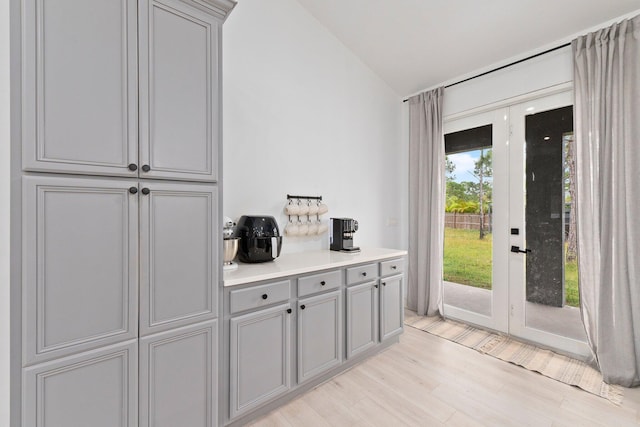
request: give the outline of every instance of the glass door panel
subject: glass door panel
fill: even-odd
[[[510,153],[512,175],[510,195],[510,224],[520,233],[511,235],[510,261],[510,293],[511,315],[509,333],[561,350],[584,356],[589,354],[578,305],[577,263],[575,259],[575,224],[572,213],[573,174],[572,159],[569,142],[573,139],[573,113],[571,92],[564,92],[512,106],[510,110],[510,118],[513,135]]]
[[[508,188],[507,173],[508,146],[506,109],[488,112],[451,120],[445,121],[446,183],[445,227],[443,278],[443,296],[445,315],[493,329],[506,328],[506,297],[507,257],[504,252],[507,236],[503,227],[496,230],[494,224],[507,223],[506,208]]]

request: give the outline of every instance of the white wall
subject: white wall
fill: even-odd
[[[9,290],[9,266],[10,262],[9,215],[10,162],[9,91],[10,86],[9,73],[9,1],[1,1],[0,6],[0,425],[9,425],[9,405],[10,401],[9,382],[10,335],[9,330],[10,301]]]
[[[356,246],[406,247],[405,197],[406,153],[401,98],[357,58],[294,0],[240,0],[224,25],[223,60],[224,214],[235,219],[244,214],[263,214],[276,216],[282,231],[287,219],[283,212],[287,194],[322,195],[330,209],[328,217],[353,217],[359,221],[360,229],[355,238]],[[328,248],[327,234],[320,237],[284,237],[283,253],[299,252],[308,249]],[[388,226],[394,220],[400,224]]]

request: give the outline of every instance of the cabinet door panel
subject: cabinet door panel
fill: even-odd
[[[145,337],[140,340],[140,427],[169,427],[174,426],[211,427],[217,425],[217,344],[218,331],[217,321],[215,320]]]
[[[137,375],[137,342],[134,340],[124,343],[41,364],[23,370],[23,426],[70,427],[133,427],[137,425],[137,404],[138,398]]]
[[[370,282],[347,288],[347,358],[352,357],[368,349],[373,347],[377,344],[378,328],[378,291],[376,282]]]
[[[137,182],[45,177],[24,177],[23,182],[24,289],[23,308],[25,358],[24,363],[28,364],[119,341],[137,336],[137,293],[138,197],[128,191],[130,187],[137,187]]]
[[[90,1],[62,0],[26,0],[22,2],[24,9],[23,54],[23,166],[26,170],[55,171],[75,173],[136,176],[137,172],[127,169],[128,163],[137,163],[137,25],[136,0]]]
[[[402,332],[403,328],[403,308],[404,303],[403,298],[403,275],[390,277],[381,279],[380,296],[380,339],[383,340]]]
[[[183,184],[171,184],[159,182],[141,181],[141,193],[148,188],[150,193],[140,195],[141,243],[141,334],[145,335],[174,327],[209,319],[217,316],[218,253],[219,239],[216,239],[218,226],[217,188],[211,185]]]
[[[299,300],[298,305],[298,341],[297,345],[298,357],[298,384],[306,380],[326,371],[342,362],[342,331],[343,327],[342,316],[341,291],[336,291],[328,294],[324,294],[316,297]]]
[[[219,21],[209,15],[176,0],[142,0],[140,10],[140,46],[141,134],[140,149],[141,163],[150,166],[150,171],[140,173],[145,177],[213,181],[217,180],[219,126],[218,79],[218,55]]]
[[[291,307],[287,304],[230,319],[230,417],[233,418],[254,408],[266,402],[287,391],[290,387],[290,329],[291,315],[286,311]]]

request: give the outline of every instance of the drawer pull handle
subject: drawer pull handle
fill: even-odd
[[[287,308],[287,313],[290,313],[288,314],[292,313],[292,309],[290,307],[288,310]]]
[[[376,283],[374,286],[377,290],[378,286]]]
[[[303,311],[306,307],[304,304],[300,306],[300,307]]]
[[[137,169],[137,165],[133,163],[132,163],[128,165],[128,169],[131,171],[136,171]]]
[[[386,286],[386,282],[382,282],[382,285],[385,286]]]
[[[390,269],[396,270],[397,268],[398,267],[394,265],[390,267],[392,268]]]
[[[326,282],[324,281],[322,281],[320,282],[321,286],[325,286],[326,284]]]
[[[149,172],[151,168],[149,167],[151,166],[144,164],[146,165],[143,165],[141,169],[142,169],[143,172]]]
[[[148,187],[147,189],[146,187],[141,190],[142,194],[147,195],[151,192],[150,191]]]
[[[129,188],[129,192],[132,194],[136,194],[138,192],[138,188],[133,186]]]
[[[263,300],[265,300],[269,297],[268,296],[267,294],[263,294],[262,297]]]
[[[362,276],[367,276],[367,273],[366,272],[362,272]]]

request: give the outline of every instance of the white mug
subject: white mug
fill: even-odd
[[[318,214],[319,205],[316,203],[312,202],[309,206],[309,209],[308,214],[310,215],[314,215]]]
[[[291,216],[296,215],[298,215],[300,211],[300,206],[296,203],[290,203],[285,206],[285,212],[286,214]]]
[[[328,207],[326,204],[322,203],[321,202],[318,206],[318,210],[317,214],[320,215],[324,214],[328,212]]]
[[[293,222],[289,222],[286,226],[285,229],[285,233],[289,236],[297,236],[299,233],[299,228],[298,224]]]
[[[318,233],[319,227],[319,223],[316,221],[315,221],[308,225],[308,235],[317,235]]]
[[[307,215],[309,212],[309,205],[306,203],[301,203],[299,206],[300,209],[298,215]]]
[[[325,223],[321,223],[318,228],[318,230],[317,234],[319,235],[324,233],[328,231],[328,225]]]
[[[306,223],[301,223],[298,228],[298,233],[300,236],[304,236],[308,234],[309,232],[309,227],[308,223],[304,222]]]

